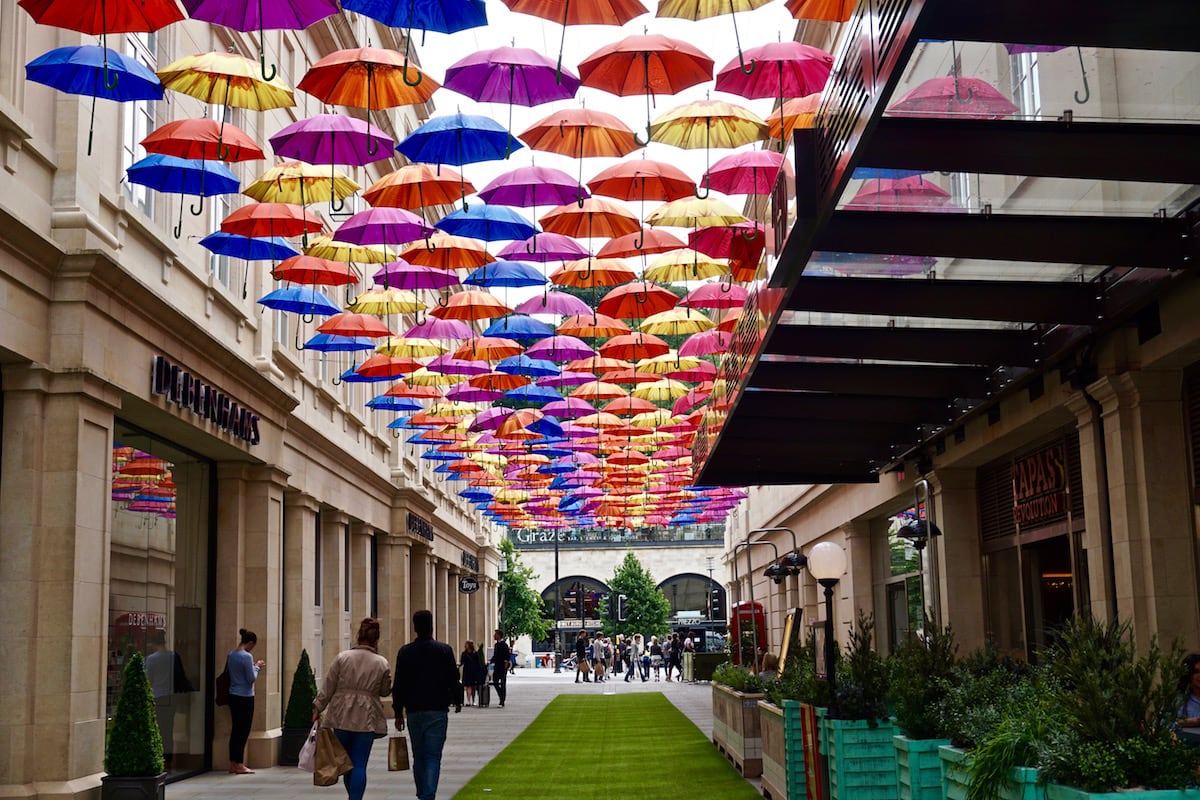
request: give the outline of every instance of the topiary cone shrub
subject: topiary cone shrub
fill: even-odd
[[[301,654],[294,674],[283,722],[285,728],[303,729],[307,732],[311,726],[313,706],[318,691],[314,672],[306,648]]]
[[[162,741],[155,714],[155,705],[142,654],[135,653],[131,656],[124,669],[120,693],[109,733],[104,764],[105,770],[109,775],[119,777],[155,777],[164,771],[164,763]]]

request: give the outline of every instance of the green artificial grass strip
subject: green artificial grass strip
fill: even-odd
[[[611,800],[617,798],[679,797],[696,791],[706,800],[748,800],[760,798],[758,793],[719,752],[697,727],[659,692],[622,695],[560,695],[526,729],[454,796],[458,800]]]

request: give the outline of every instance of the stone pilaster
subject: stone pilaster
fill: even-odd
[[[308,650],[311,661],[317,654],[318,637],[314,634],[313,620],[315,593],[316,523],[319,506],[315,499],[299,492],[286,492],[284,496],[284,557],[283,576],[285,601],[283,611],[283,661],[281,665],[282,697],[289,698],[293,674],[302,650]]]
[[[1105,451],[1106,447],[1103,409],[1098,401],[1081,391],[1071,396],[1066,405],[1076,416],[1080,448],[1080,461],[1085,527],[1082,537],[1083,554],[1086,561],[1088,582],[1087,592],[1093,617],[1100,620],[1112,620],[1116,614],[1116,598],[1114,588],[1114,570],[1108,482]]]
[[[448,590],[448,581],[449,565],[441,559],[436,559],[434,565],[435,587],[435,607],[431,609],[434,615],[435,637],[447,641],[452,632],[451,626],[452,622],[449,603]]]
[[[349,646],[347,599],[347,588],[345,584],[348,516],[341,512],[330,509],[323,509],[321,515],[322,535],[321,539],[322,547],[321,561],[322,567],[321,605],[322,619],[322,668],[326,670],[338,653]],[[323,673],[318,675],[318,682],[323,677]]]
[[[963,651],[968,652],[982,646],[987,638],[986,621],[984,617],[985,601],[983,594],[984,581],[980,543],[979,510],[976,486],[976,472],[970,469],[956,470],[941,469],[928,477],[933,491],[933,522],[944,534],[929,541],[924,556],[928,580],[925,585],[935,585],[941,623],[951,625]],[[935,602],[934,598],[927,598],[927,603]]]
[[[430,567],[431,551],[426,545],[414,543],[411,549],[410,564],[410,573],[411,581],[409,591],[410,613],[424,609],[432,610],[432,596],[430,576]]]
[[[412,609],[409,596],[410,582],[410,562],[411,540],[404,536],[384,535],[379,542],[379,617],[381,621],[381,653],[392,659],[400,647],[412,639],[411,620]]]
[[[842,524],[841,529],[844,535],[843,545],[847,556],[847,572],[835,591],[835,621],[839,634],[839,642],[853,623],[859,610],[870,611],[875,608],[874,595],[875,570],[871,547],[870,522],[863,520],[857,520]]]
[[[371,526],[360,522],[353,522],[350,526],[350,570],[351,578],[350,595],[351,599],[350,626],[350,634],[352,638],[356,634],[359,622],[371,614],[370,601],[374,576],[371,569],[371,547],[374,531]]]

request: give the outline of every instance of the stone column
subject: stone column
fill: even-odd
[[[346,544],[348,517],[342,512],[325,508],[321,513],[322,536],[322,578],[321,595],[323,665],[327,668],[339,652],[349,646],[349,635],[346,622],[348,617],[345,586]],[[318,674],[318,685],[324,676]]]
[[[414,542],[411,548],[410,563],[410,571],[411,581],[409,595],[411,613],[423,609],[432,610],[430,571],[431,550],[423,544]]]
[[[927,544],[924,559],[927,572],[933,564],[937,574],[930,577],[936,582],[942,623],[952,626],[962,652],[969,652],[983,645],[987,638],[980,524],[975,469],[940,469],[928,477],[933,490],[934,524],[944,533]]]
[[[380,534],[379,549],[379,618],[381,622],[381,633],[380,652],[392,660],[399,648],[413,638],[411,627],[410,583],[410,559],[411,541],[408,537]]]
[[[5,663],[0,680],[0,793],[13,796],[98,797],[105,741],[107,633],[109,627],[110,491],[113,415],[120,402],[118,393],[84,372],[58,376],[41,368],[4,367],[3,429],[6,435],[2,450],[0,500],[0,647]]]
[[[859,520],[845,523],[841,527],[845,537],[841,544],[845,547],[847,559],[847,572],[835,590],[835,621],[839,634],[839,642],[844,643],[844,634],[853,625],[858,609],[869,610],[875,608],[874,595],[874,576],[875,572],[871,549],[870,525],[868,521]],[[820,596],[823,603],[823,588]]]
[[[469,596],[470,614],[470,625],[468,629],[472,638],[477,643],[490,634],[488,630],[490,626],[485,609],[485,600],[487,592],[487,579],[479,575],[480,589]]]
[[[432,610],[434,615],[435,637],[447,641],[452,632],[451,626],[453,621],[451,617],[447,587],[449,565],[441,559],[436,559],[434,563],[435,589],[435,595],[434,600],[435,606]]]
[[[350,635],[352,644],[360,621],[371,614],[370,601],[373,583],[376,578],[371,571],[371,547],[374,531],[371,526],[360,522],[353,522],[350,526],[350,572],[351,576],[350,597]]]
[[[458,586],[459,569],[454,565],[447,563],[447,581],[446,590],[447,596],[446,619],[447,641],[456,652],[461,650],[463,637],[460,625],[460,608]]]
[[[314,533],[319,505],[315,499],[299,492],[286,492],[284,496],[284,553],[283,576],[284,587],[283,632],[282,695],[285,699],[289,697],[293,675],[302,650],[308,650],[311,661],[316,653],[317,639],[314,635],[312,621],[315,596],[315,538]]]
[[[1108,478],[1106,470],[1104,416],[1103,409],[1098,401],[1092,402],[1084,391],[1071,395],[1066,404],[1076,417],[1080,448],[1080,460],[1085,529],[1082,535],[1083,553],[1086,563],[1088,581],[1087,592],[1093,617],[1107,622],[1116,616],[1116,601]]]
[[[1155,633],[1163,641],[1197,642],[1200,637],[1200,622],[1196,607],[1197,581],[1192,534],[1192,509],[1188,457],[1188,437],[1182,405],[1182,375],[1175,371],[1129,372],[1101,379],[1087,388],[1102,405],[1112,530],[1113,574],[1118,618],[1131,620],[1139,646],[1145,648]]]
[[[454,595],[457,608],[458,634],[459,638],[452,643],[456,653],[460,651],[465,640],[472,637],[470,625],[470,595],[461,594],[458,589],[458,577],[472,574],[465,570],[460,570],[459,575],[455,577],[451,590]]]

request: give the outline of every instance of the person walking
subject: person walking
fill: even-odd
[[[631,681],[636,670],[640,673],[640,667],[644,648],[642,634],[635,634],[632,638],[627,651],[628,669],[624,678],[625,682]],[[646,680],[645,676],[642,676],[642,682]]]
[[[256,633],[239,628],[240,645],[227,655],[226,668],[230,678],[229,704],[232,720],[229,744],[229,774],[255,774],[245,763],[245,748],[251,728],[255,705],[254,686],[261,669],[265,667],[265,661],[252,659],[251,652],[257,644]]]
[[[392,691],[392,679],[388,660],[377,652],[381,626],[377,619],[367,617],[360,622],[354,647],[338,654],[328,670],[319,693],[313,704],[313,722],[323,721],[322,727],[332,728],[335,735],[349,756],[353,767],[343,778],[349,800],[362,800],[367,782],[367,766],[374,739],[386,736],[387,728],[385,712],[381,699]]]
[[[486,670],[479,651],[472,640],[467,640],[461,654],[459,663],[465,695],[465,706],[478,705],[477,691],[484,683],[486,679]]]
[[[659,683],[660,679],[661,668],[663,663],[663,649],[659,642],[658,638],[655,634],[651,640],[651,644],[649,649],[650,655],[651,665],[654,671],[654,681]]]
[[[588,658],[588,643],[586,631],[581,630],[578,635],[575,645],[576,661],[576,671],[575,682],[579,684],[581,676],[584,682],[590,682],[590,669],[585,668],[585,664],[590,665]]]
[[[493,670],[493,684],[496,690],[498,701],[498,705],[501,709],[505,706],[508,669],[510,665],[511,651],[501,632],[498,628],[494,633],[494,646],[492,658]]]
[[[456,714],[462,711],[462,686],[451,646],[433,639],[433,614],[427,610],[418,610],[412,617],[416,639],[400,648],[397,656],[392,691],[396,730],[403,731],[407,720],[412,746],[412,770],[418,800],[435,800],[439,780],[442,755],[448,728],[449,706],[454,705]]]

